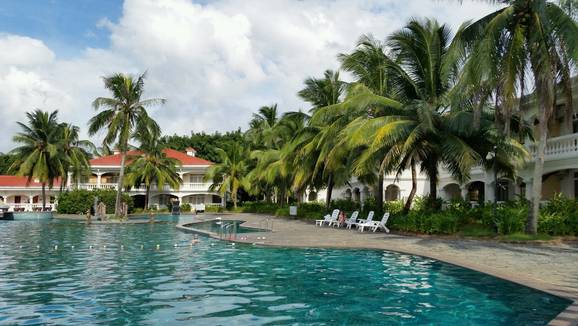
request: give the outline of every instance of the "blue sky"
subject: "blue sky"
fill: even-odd
[[[261,106],[277,103],[280,111],[307,110],[309,106],[296,95],[307,77],[320,77],[326,69],[340,69],[336,54],[351,51],[362,34],[371,34],[380,39],[401,28],[413,17],[435,18],[455,30],[465,20],[480,18],[498,8],[484,1],[421,0],[99,0],[0,0],[0,126],[0,130],[12,136],[18,129],[16,122],[25,120],[25,112],[38,108],[49,111],[59,110],[59,119],[79,126],[85,138],[88,119],[95,114],[91,104],[95,97],[108,95],[103,87],[102,77],[117,72],[133,74],[147,72],[144,98],[159,97],[167,99],[165,106],[148,109],[166,134],[188,134],[192,131],[222,131],[246,128],[252,114]],[[4,140],[0,145],[0,152],[8,150],[14,145]],[[91,139],[98,143],[99,135]]]
[[[72,57],[78,55],[85,47],[109,47],[109,31],[105,28],[97,27],[97,23],[102,19],[107,19],[112,22],[117,22],[122,13],[122,0],[1,0],[0,5],[0,32],[5,33],[24,35],[42,40],[60,57]]]

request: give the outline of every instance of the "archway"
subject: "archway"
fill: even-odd
[[[354,188],[353,193],[353,201],[358,202],[362,201],[361,200],[361,193],[359,188]]]
[[[347,189],[345,192],[345,199],[347,200],[351,200],[352,198],[352,193],[351,189]]]
[[[468,192],[467,197],[466,199],[471,202],[483,203],[485,200],[485,186],[484,182],[480,181],[475,181],[471,183],[467,186]]]
[[[385,201],[394,201],[399,200],[400,194],[400,190],[398,186],[396,185],[391,184],[387,186],[385,190]]]
[[[134,208],[139,208],[143,209],[145,208],[146,196],[141,194],[137,194],[137,195],[130,196],[133,198]]]
[[[443,188],[444,199],[452,201],[453,200],[457,200],[461,199],[461,190],[459,185],[455,183],[450,183],[452,184],[448,184],[445,186]]]
[[[310,191],[308,194],[308,202],[312,202],[317,201],[317,192],[313,191]]]

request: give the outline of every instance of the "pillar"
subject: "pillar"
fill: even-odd
[[[98,172],[96,173],[97,177],[97,188],[100,188],[101,186],[101,177],[103,173]]]
[[[461,190],[461,195],[464,200],[469,201],[468,195],[469,191],[468,189],[468,185],[464,185],[460,188]]]
[[[72,173],[70,172],[67,173],[66,188],[69,189],[70,189],[72,184]]]

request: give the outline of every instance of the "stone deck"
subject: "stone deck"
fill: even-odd
[[[270,246],[297,247],[354,248],[380,249],[418,255],[473,269],[501,278],[574,300],[574,304],[552,321],[551,325],[578,325],[578,243],[542,244],[514,244],[480,240],[450,239],[435,237],[422,237],[380,233],[362,232],[340,228],[316,227],[313,223],[283,218],[269,218],[263,215],[247,214],[223,214],[223,215],[204,215],[203,219],[211,219],[220,216],[224,219],[237,219],[247,221],[242,226],[261,228],[272,228],[272,232],[241,234],[234,241],[244,243],[254,243]]]

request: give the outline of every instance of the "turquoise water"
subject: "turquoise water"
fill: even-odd
[[[202,237],[200,244],[190,245],[191,235],[177,231],[173,224],[117,225],[90,225],[52,220],[0,222],[0,324],[202,325],[314,324],[319,325],[419,324],[490,325],[543,325],[568,305],[567,301],[527,288],[482,274],[425,258],[374,250],[288,249],[233,245]]]
[[[223,226],[227,226],[230,228],[235,228],[237,233],[265,232],[269,230],[267,230],[256,228],[252,228],[240,226],[245,221],[235,220],[214,220],[210,221],[202,222],[186,225],[191,228],[214,233],[219,234]],[[230,226],[228,225],[234,224],[236,226]]]
[[[45,220],[52,219],[53,217],[51,212],[21,212],[17,213],[14,213],[14,219],[17,220]]]

